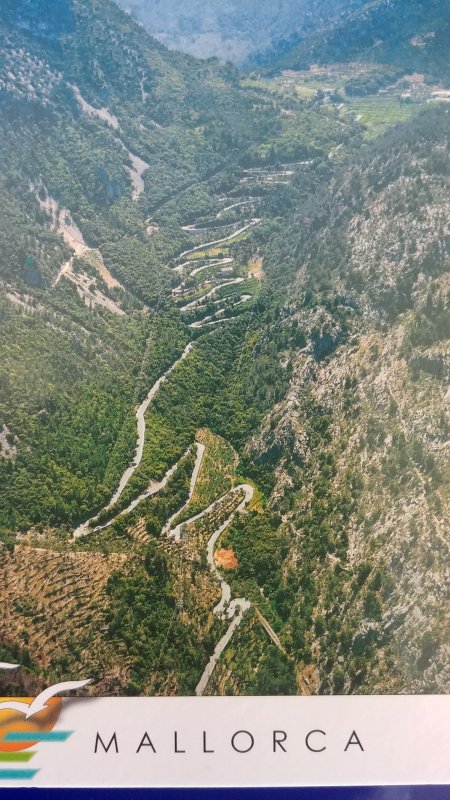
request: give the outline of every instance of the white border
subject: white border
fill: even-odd
[[[33,780],[25,783],[2,781],[1,786],[72,787],[250,787],[404,785],[450,784],[450,696],[353,696],[349,697],[141,698],[77,698],[64,700],[62,712],[55,730],[70,730],[74,732],[65,743],[40,743],[29,767],[39,770]],[[248,753],[239,753],[231,745],[232,736],[242,730],[250,732],[255,743]],[[279,746],[273,747],[273,731],[284,731],[286,752]],[[252,744],[248,734],[240,734],[233,741],[238,750]],[[98,740],[94,754],[97,732],[107,746],[115,732],[119,753],[113,741],[107,754]],[[310,735],[309,744],[316,749],[326,746],[321,752],[312,752],[304,742],[309,731],[324,731]],[[157,752],[148,743],[136,752],[146,732]],[[357,743],[346,746],[355,730],[364,751]],[[204,752],[203,731],[206,731],[206,749],[216,752]],[[175,753],[175,730],[179,750],[187,751]]]

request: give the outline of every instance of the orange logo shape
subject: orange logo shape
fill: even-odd
[[[62,705],[62,699],[56,697],[49,700],[46,707],[28,720],[24,719],[23,714],[9,709],[4,710],[0,710],[0,752],[15,752],[25,750],[36,745],[37,741],[32,739],[33,733],[39,733],[52,731],[59,718]],[[4,737],[10,732],[21,732],[30,734],[30,740],[23,742],[5,742]],[[31,703],[34,698],[14,698],[14,702],[21,701],[27,704]],[[8,701],[12,698],[0,698],[0,702]]]

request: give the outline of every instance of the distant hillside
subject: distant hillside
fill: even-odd
[[[235,63],[242,64],[261,52],[269,49],[277,42],[278,52],[303,35],[310,33],[330,20],[338,18],[362,5],[363,0],[320,0],[313,4],[305,0],[246,0],[205,0],[186,0],[182,3],[177,0],[118,0],[119,5],[131,14],[145,26],[148,31],[171,48],[178,49],[202,58],[217,57],[222,60],[231,60]]]
[[[271,68],[275,71],[282,69],[305,69],[312,63],[324,63],[361,60],[395,65],[407,70],[424,72],[435,80],[446,82],[450,79],[450,62],[448,56],[448,46],[450,39],[450,18],[448,0],[371,0],[343,22],[326,26],[273,61]]]

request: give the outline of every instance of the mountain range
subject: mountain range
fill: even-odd
[[[120,0],[120,5],[142,23],[148,31],[172,49],[179,49],[201,58],[217,57],[221,60],[230,60],[238,64],[246,63],[255,55],[268,49],[276,42],[279,48],[282,41],[286,47],[293,36],[295,40],[336,19],[342,18],[361,5],[363,0],[320,0],[312,5],[304,0],[276,0],[276,2],[248,0],[241,4],[237,0],[211,1],[188,0],[181,4],[175,0]]]
[[[377,0],[364,4],[345,19],[318,30],[277,58],[272,59],[271,68],[276,71],[282,68],[303,69],[314,63],[365,61],[394,65],[400,69],[428,74],[435,81],[448,83],[450,77],[448,53],[448,43],[450,36],[450,20],[447,5],[440,0]]]
[[[446,597],[449,503],[449,120],[443,45],[446,3],[405,3],[320,4],[294,24],[299,7],[259,5],[260,17],[242,12],[239,32],[235,6],[192,7],[195,29],[184,5],[185,33],[220,31],[236,44],[240,62],[254,52],[267,51],[248,74],[232,64],[169,50],[111,0],[61,0],[57,6],[47,0],[3,0],[0,9],[1,67],[0,86],[0,660],[22,667],[0,677],[3,693],[28,695],[53,682],[90,676],[92,695],[234,695],[447,693],[450,686]],[[158,16],[181,35],[180,20],[166,3]],[[299,40],[275,44],[296,30]]]

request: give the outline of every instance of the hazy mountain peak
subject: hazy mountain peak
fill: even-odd
[[[240,2],[236,0],[186,0],[182,3],[177,0],[118,0],[119,5],[143,24],[150,33],[170,47],[184,51],[196,56],[206,58],[216,56],[221,59],[230,59],[237,63],[243,63],[254,54],[267,50],[275,42],[291,38],[293,34],[307,33],[330,20],[357,8],[362,4],[362,0],[319,0],[313,6],[306,0],[247,0]]]

